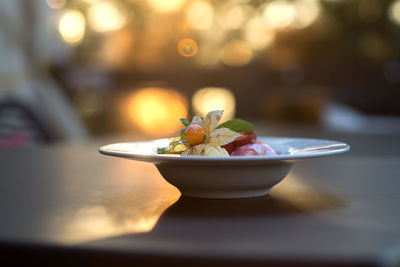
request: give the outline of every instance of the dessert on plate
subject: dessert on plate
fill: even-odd
[[[270,146],[258,140],[255,132],[255,126],[247,121],[239,119],[234,119],[219,123],[223,114],[223,110],[215,110],[208,113],[205,118],[194,116],[190,122],[185,119],[180,119],[183,125],[179,136],[171,139],[168,147],[158,149],[158,154],[179,154],[183,156],[189,156],[193,155],[200,156],[254,156],[277,155],[277,152]]]

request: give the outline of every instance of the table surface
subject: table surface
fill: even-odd
[[[351,152],[326,158],[304,160],[297,162],[286,178],[272,189],[268,196],[256,198],[223,200],[182,197],[178,189],[167,183],[152,164],[105,156],[97,152],[98,146],[124,139],[108,138],[90,142],[0,150],[0,250],[4,256],[18,261],[51,259],[71,263],[111,263],[115,265],[128,265],[134,262],[149,263],[161,263],[167,261],[176,265],[220,263],[255,265],[270,263],[281,264],[311,264],[392,266],[400,263],[400,152],[400,136],[330,134],[304,131],[295,136],[324,138],[347,142],[351,145]],[[288,134],[288,130],[266,134]]]

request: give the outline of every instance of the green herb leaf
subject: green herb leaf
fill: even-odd
[[[190,124],[190,123],[187,119],[181,118],[180,119],[181,123],[185,126],[189,126]]]
[[[184,135],[184,133],[187,127],[182,127],[180,131],[180,136],[183,137]]]
[[[231,119],[233,120],[229,120],[219,125],[217,128],[227,128],[231,130],[239,133],[244,132],[252,132],[255,130],[255,126],[251,123],[247,121],[240,119]]]

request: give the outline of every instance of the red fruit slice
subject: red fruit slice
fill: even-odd
[[[232,142],[222,146],[221,147],[226,149],[230,156],[232,154],[234,150],[238,147],[243,146],[248,144],[257,142],[257,137],[255,133],[254,132],[251,132],[247,133],[240,133],[240,136],[238,137],[233,141]]]
[[[233,151],[231,155],[234,156],[251,156],[270,155],[276,155],[277,153],[272,147],[262,142],[258,141],[255,143],[253,143],[238,147]]]
[[[233,142],[232,142],[230,143],[229,143],[225,145],[221,146],[222,148],[226,149],[230,156],[231,154],[234,150],[235,148]]]
[[[233,141],[234,145],[235,148],[241,146],[251,143],[253,143],[257,141],[257,137],[255,133],[254,132],[251,132],[247,133],[240,133],[240,136],[238,137]]]
[[[226,149],[229,154],[231,155],[232,153],[237,147],[245,145],[251,143],[255,143],[257,140],[256,134],[254,132],[250,132],[248,133],[240,133],[240,136],[238,137],[233,141],[232,142],[222,146],[221,147]]]

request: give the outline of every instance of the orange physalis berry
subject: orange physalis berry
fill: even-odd
[[[194,146],[201,143],[203,141],[205,134],[204,128],[197,124],[189,124],[191,125],[187,126],[184,132],[184,137],[189,144],[193,146]]]

